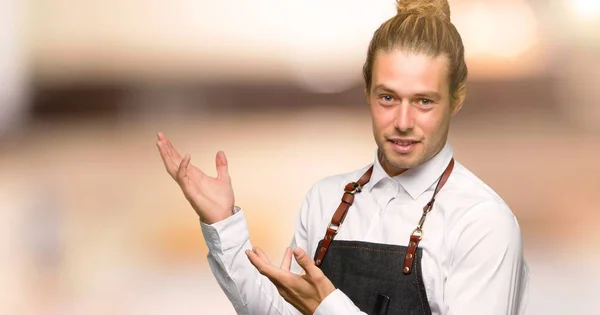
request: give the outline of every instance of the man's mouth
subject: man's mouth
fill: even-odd
[[[399,153],[410,153],[419,142],[419,141],[412,139],[394,138],[392,138],[387,140],[391,142],[393,150]]]
[[[419,141],[413,140],[395,139],[389,139],[389,141],[393,142],[395,144],[403,146],[407,146],[415,143]]]

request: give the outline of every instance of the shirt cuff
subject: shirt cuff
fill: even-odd
[[[314,313],[314,315],[328,315],[347,314],[360,313],[360,310],[356,306],[343,292],[338,289],[336,289],[325,298],[317,308]]]
[[[202,232],[206,243],[210,252],[214,252],[221,254],[229,249],[242,246],[249,238],[249,232],[243,211],[240,211],[226,219],[209,225],[200,221]]]

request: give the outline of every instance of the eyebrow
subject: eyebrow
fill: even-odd
[[[442,96],[438,93],[434,91],[423,91],[425,92],[420,92],[414,95],[414,96],[419,97],[430,98],[436,100],[440,100]],[[380,84],[375,86],[374,91],[382,91],[387,93],[396,94],[397,94],[394,90],[382,84]]]

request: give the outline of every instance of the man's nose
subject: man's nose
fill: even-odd
[[[408,101],[404,101],[396,108],[395,119],[395,126],[398,130],[403,132],[412,130],[414,126],[414,108],[410,105]]]

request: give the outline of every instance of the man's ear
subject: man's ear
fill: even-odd
[[[466,97],[466,86],[463,82],[458,88],[454,94],[452,98],[451,109],[452,113],[450,114],[453,116],[457,114],[461,109],[464,103],[464,101]]]

